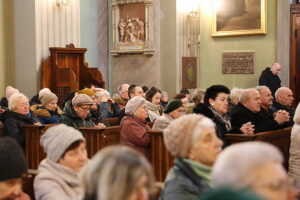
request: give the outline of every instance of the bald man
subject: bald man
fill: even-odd
[[[236,132],[240,133],[241,131],[239,129],[243,124],[251,122],[250,123],[255,126],[254,127],[254,133],[278,129],[283,124],[288,120],[285,116],[284,114],[276,115],[274,119],[271,119],[266,115],[261,112],[261,108],[262,104],[260,93],[254,88],[250,88],[243,91],[240,98],[240,103],[234,108],[230,114],[231,118],[231,123],[233,128],[231,132]]]
[[[274,63],[271,67],[267,67],[261,74],[260,78],[259,79],[259,85],[261,86],[265,85],[264,86],[270,87],[269,88],[271,91],[273,96],[274,96],[276,91],[280,86],[281,88],[281,81],[278,75],[279,74],[281,69],[281,65],[278,63]]]
[[[289,120],[291,127],[293,124],[293,118],[295,113],[295,109],[292,106],[294,100],[293,93],[288,87],[280,87],[275,93],[275,100],[272,106],[271,105],[271,109],[274,113],[278,111],[279,110],[283,110],[287,111],[290,115],[290,120]]]

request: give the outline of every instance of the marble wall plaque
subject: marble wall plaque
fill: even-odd
[[[253,74],[254,72],[254,52],[223,52],[222,57],[222,73],[225,74]]]

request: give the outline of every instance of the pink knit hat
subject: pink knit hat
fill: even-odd
[[[198,114],[189,114],[180,117],[171,122],[169,126],[163,131],[164,137],[164,141],[166,146],[169,151],[173,156],[183,158],[187,158],[189,153],[193,146],[193,139],[196,139],[194,135],[196,132],[201,134],[201,128],[208,127],[214,127],[214,123],[208,118]]]
[[[12,95],[16,93],[20,93],[18,89],[14,88],[11,86],[7,86],[6,89],[6,97],[8,101],[9,99]]]

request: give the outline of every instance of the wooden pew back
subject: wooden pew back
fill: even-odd
[[[29,169],[28,172],[27,177],[24,179],[22,188],[24,192],[30,196],[31,200],[35,200],[34,188],[33,186],[34,180],[36,176],[38,173],[38,171],[33,169]]]
[[[288,128],[271,131],[267,131],[255,134],[251,136],[246,135],[242,134],[226,134],[226,136],[230,141],[232,144],[241,142],[254,141],[261,141],[270,143],[277,147],[280,150],[284,157],[284,165],[287,170],[288,168],[289,155],[290,141],[291,131],[291,127]]]
[[[120,140],[120,133],[121,129],[120,126],[111,126],[113,127],[108,127],[104,129],[92,128],[81,128],[79,129],[82,133],[86,140],[86,146],[88,154],[90,158],[94,155],[101,149],[107,146],[112,145],[118,144]]]
[[[169,170],[173,165],[174,161],[174,157],[168,152],[164,143],[163,136],[163,132],[160,130],[149,130],[148,132],[150,139],[150,146],[151,144],[150,151],[150,163],[152,164],[156,178],[157,181],[159,181],[163,182]]]

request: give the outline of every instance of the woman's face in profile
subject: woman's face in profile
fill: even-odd
[[[148,177],[145,175],[143,175],[138,182],[134,191],[127,199],[128,200],[148,200],[149,198],[149,194],[148,181]]]

